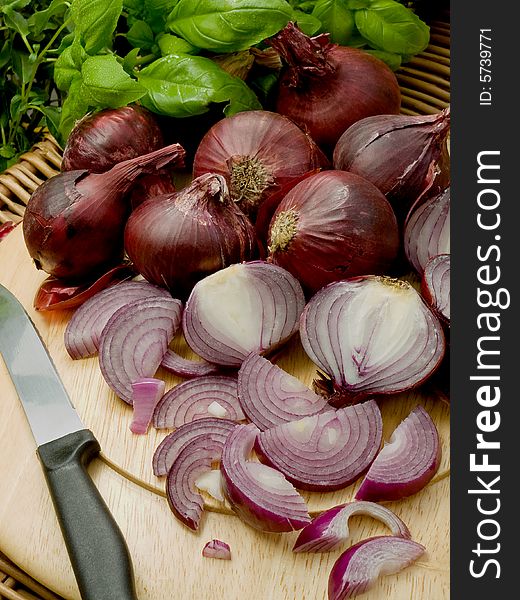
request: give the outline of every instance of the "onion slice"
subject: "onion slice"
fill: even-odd
[[[357,500],[383,501],[398,500],[416,493],[425,487],[434,476],[440,466],[441,452],[438,431],[430,416],[422,406],[417,406],[399,425],[383,448],[370,468],[356,495]]]
[[[238,397],[243,410],[249,419],[262,431],[281,424],[324,412],[334,410],[322,397],[317,395],[296,378],[256,353],[251,353],[242,364],[238,374]]]
[[[265,431],[258,436],[256,448],[264,462],[283,473],[286,478],[298,488],[314,491],[330,491],[343,488],[351,484],[368,469],[380,448],[382,437],[382,423],[381,414],[375,401],[371,400],[364,403],[290,422]]]
[[[348,525],[350,517],[354,515],[366,515],[383,522],[390,530],[392,535],[407,539],[411,538],[410,531],[404,522],[388,508],[372,502],[358,501],[340,505],[323,512],[300,532],[293,548],[293,552],[328,552],[338,548],[349,536],[349,529]]]
[[[404,538],[391,536],[379,536],[364,540],[352,546],[341,555],[335,563],[329,576],[328,595],[328,600],[345,600],[363,593],[369,589],[380,575],[395,574],[413,563],[424,553],[425,549],[421,544]]]
[[[450,325],[450,270],[450,266],[451,262],[449,254],[441,254],[430,259],[426,265],[421,284],[421,293],[425,299],[442,321]]]
[[[75,312],[67,325],[64,336],[65,346],[70,356],[74,359],[86,358],[97,353],[101,334],[110,317],[121,307],[138,299],[154,297],[171,298],[170,292],[144,281],[129,281],[120,283],[99,292],[87,301]]]
[[[297,330],[299,318],[305,304],[304,294],[298,281],[289,273],[280,267],[259,261],[235,264],[209,276],[196,284],[187,302],[183,316],[183,330],[187,342],[194,352],[209,362],[226,366],[239,367],[250,352],[264,353],[282,344]]]
[[[217,539],[214,539],[206,543],[202,551],[202,555],[207,558],[212,558],[226,560],[231,560],[231,554],[230,547],[227,543]]]
[[[173,432],[167,435],[154,452],[153,461],[153,471],[156,476],[163,476],[167,474],[176,458],[186,445],[196,438],[201,437],[218,441],[224,441],[235,427],[236,423],[229,420],[218,418],[204,418],[192,422],[182,426]]]
[[[99,350],[99,362],[102,375],[109,386],[121,399],[130,404],[132,403],[132,383],[144,377],[151,377],[155,374],[180,322],[182,310],[182,303],[176,299],[157,296],[157,297],[136,300],[119,308],[108,321],[101,334]]]
[[[243,521],[258,530],[273,532],[286,532],[300,529],[309,523],[310,519],[304,499],[299,494],[280,472],[260,463],[249,461],[248,458],[252,450],[259,431],[254,424],[236,426],[224,445],[220,467],[224,478],[225,494],[234,510]]]
[[[307,305],[302,315],[300,329],[302,344],[308,355],[330,379],[318,384],[336,393],[329,401],[339,405],[358,401],[372,394],[390,394],[406,390],[418,385],[431,375],[441,362],[445,349],[445,339],[440,322],[413,287],[405,281],[377,276],[365,276],[335,283],[319,291]]]
[[[161,380],[153,378],[143,378],[132,383],[132,392],[133,418],[129,429],[136,434],[146,434],[150,425],[155,407],[163,395],[165,388],[165,382]]]
[[[182,357],[171,349],[168,349],[162,360],[161,365],[163,368],[177,376],[185,378],[193,378],[216,374],[221,371],[218,365],[213,364],[203,360],[199,361],[186,359]]]
[[[236,378],[224,376],[208,376],[186,381],[176,386],[165,394],[157,406],[153,418],[155,428],[177,428],[186,423],[205,417],[216,417],[229,419],[235,421],[245,420],[245,416],[238,401],[237,390],[237,382]]]

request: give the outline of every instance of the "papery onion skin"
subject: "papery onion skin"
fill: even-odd
[[[425,552],[425,548],[416,542],[399,537],[389,536],[380,536],[366,539],[352,546],[341,555],[335,563],[329,575],[328,600],[347,600],[365,592],[371,587],[381,572],[385,574],[395,574],[414,562]]]
[[[423,489],[431,480],[439,469],[441,457],[441,447],[437,429],[431,418],[422,406],[418,406],[410,414],[396,429],[370,468],[356,495],[356,500],[383,501],[398,500],[412,495]]]
[[[226,560],[231,560],[231,555],[230,546],[225,542],[215,539],[206,543],[202,551],[202,555],[207,558],[212,558]]]
[[[311,176],[297,185],[287,194],[274,213],[269,232],[269,260],[291,272],[300,282],[306,291],[313,293],[332,282],[360,275],[386,273],[397,257],[399,246],[399,237],[397,221],[391,206],[381,192],[372,184],[357,175],[341,171],[328,171]]]
[[[284,30],[268,41],[282,56],[287,65],[280,77],[276,107],[277,112],[287,116],[308,133],[324,149],[332,151],[338,139],[349,126],[363,118],[373,115],[399,113],[401,97],[396,77],[387,65],[378,59],[359,49],[329,44],[329,34],[323,34],[310,38],[303,34],[293,23],[289,23]]]
[[[450,284],[451,262],[449,254],[441,254],[430,259],[425,267],[421,284],[421,293],[425,299],[442,321],[449,326],[450,322]]]
[[[341,546],[349,538],[349,530],[348,523],[351,515],[366,515],[378,520],[388,526],[392,535],[411,540],[411,534],[406,524],[389,509],[376,503],[365,501],[357,501],[340,505],[325,511],[318,516],[300,532],[293,548],[293,552],[329,552]]]

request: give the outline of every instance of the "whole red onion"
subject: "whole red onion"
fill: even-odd
[[[287,65],[281,74],[276,105],[276,111],[287,116],[308,133],[322,148],[331,150],[345,130],[355,122],[372,115],[400,113],[400,92],[396,77],[387,65],[375,57],[359,49],[329,44],[329,34],[323,34],[310,38],[300,31],[293,23],[289,23],[282,31],[270,40],[270,44],[279,52]]]
[[[315,292],[328,283],[363,274],[377,274],[385,272],[396,258],[399,246],[399,239],[396,219],[391,207],[381,192],[371,183],[357,175],[341,171],[327,171],[309,177],[297,185],[286,195],[274,214],[269,231],[269,244],[270,260],[293,274],[308,291]]]

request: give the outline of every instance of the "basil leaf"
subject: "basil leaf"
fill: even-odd
[[[422,21],[409,9],[393,0],[374,0],[369,8],[356,11],[355,16],[355,21],[361,35],[368,40],[374,48],[398,54],[417,54],[427,47],[429,40],[429,27]]]
[[[261,105],[252,90],[241,80],[228,74],[210,59],[187,55],[170,55],[157,60],[141,70],[138,76],[139,82],[149,93],[140,100],[144,106],[158,113],[174,117],[186,117],[206,113],[211,103],[228,103],[223,112],[228,116],[243,111],[261,109]]]
[[[27,20],[24,16],[15,10],[14,10],[12,6],[5,7],[3,10],[5,24],[8,28],[13,30],[17,32],[23,36],[27,36],[29,32],[29,28]]]
[[[399,69],[402,63],[402,55],[378,50],[367,49],[366,52],[376,57],[386,63],[391,69],[395,71]]]
[[[158,33],[163,32],[166,28],[166,21],[167,17],[179,0],[143,0],[143,18],[150,26],[154,33]]]
[[[84,47],[89,54],[95,54],[104,48],[111,46],[113,34],[122,11],[123,4],[123,0],[73,0],[71,7],[71,14],[75,24],[76,31],[81,37],[84,43]]]
[[[157,37],[156,41],[159,47],[162,56],[166,56],[170,54],[197,54],[200,50],[185,40],[172,34],[162,34]]]
[[[11,61],[11,57],[12,43],[10,39],[6,39],[0,51],[0,68],[4,67],[7,64]]]
[[[344,2],[345,6],[351,10],[356,10],[365,8],[370,7],[371,3],[372,5],[373,0],[344,0]]]
[[[33,76],[34,66],[36,56],[32,54],[30,55],[18,50],[12,50],[12,67],[13,71],[24,85],[30,82]]]
[[[87,113],[89,106],[84,94],[82,92],[82,79],[80,74],[72,82],[67,97],[62,105],[61,118],[58,133],[58,142],[63,146],[70,132],[78,120],[82,118]]]
[[[86,58],[89,56],[75,37],[73,44],[65,49],[57,59],[54,66],[54,78],[57,88],[63,91],[67,91],[70,87],[74,78],[81,74],[81,67]]]
[[[122,64],[123,68],[128,74],[132,75],[134,70],[136,66],[140,64],[141,57],[140,56],[140,48],[133,48],[123,59]]]
[[[144,21],[138,19],[131,27],[126,36],[128,41],[134,48],[149,49],[154,45],[154,33],[148,24]]]
[[[56,138],[59,136],[59,126],[61,119],[61,108],[55,107],[46,106],[42,106],[41,109],[45,116],[45,122],[51,134]]]
[[[297,9],[296,8],[293,12],[292,20],[296,22],[297,25],[306,35],[311,36],[320,30],[322,24],[320,20],[316,16],[309,14]]]
[[[344,45],[348,44],[354,29],[354,13],[346,7],[345,0],[319,0],[316,4],[312,14],[322,22],[320,31],[326,33],[330,33],[330,40],[334,43]]]
[[[33,35],[38,35],[48,28],[54,28],[49,22],[53,16],[63,16],[69,4],[67,0],[52,0],[48,7],[44,10],[33,13],[28,20],[28,25]]]
[[[216,52],[228,52],[244,50],[275,34],[283,28],[292,17],[292,7],[284,0],[180,0],[173,10],[168,19],[167,24],[172,31],[197,47]]]

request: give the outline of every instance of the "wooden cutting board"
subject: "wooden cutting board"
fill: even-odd
[[[19,298],[35,322],[80,416],[100,441],[103,453],[88,469],[125,535],[133,558],[139,600],[209,600],[214,598],[268,600],[326,600],[328,575],[341,550],[326,554],[294,554],[290,551],[298,534],[265,534],[251,529],[222,506],[205,514],[199,532],[193,533],[175,520],[168,507],[163,490],[164,482],[152,474],[151,459],[154,449],[166,434],[152,429],[147,436],[136,436],[129,431],[131,408],[115,397],[101,377],[96,358],[73,362],[63,347],[63,333],[71,311],[36,313],[32,307],[34,294],[45,275],[34,268],[23,244],[22,231],[19,227],[0,243],[0,281]],[[49,588],[68,599],[80,599],[61,535],[35,451],[35,444],[10,378],[0,356],[0,549],[23,569]],[[439,474],[424,491],[408,499],[388,504],[408,525],[415,540],[426,546],[428,552],[418,563],[399,574],[381,578],[372,590],[362,596],[363,600],[447,600],[449,596],[449,410],[444,403],[415,392],[381,402],[385,439],[414,406],[421,402],[439,427],[442,440],[443,459]],[[289,346],[279,365],[311,385],[315,369],[295,340]],[[317,511],[353,499],[358,484],[341,491],[325,494],[307,493],[311,511]],[[366,517],[353,517],[351,521],[352,544],[369,536],[387,534],[386,528]],[[231,545],[232,561],[205,560],[200,554],[204,544],[214,538],[224,540]],[[163,372],[168,389],[179,380]],[[176,347],[190,356],[182,340],[176,340]]]

